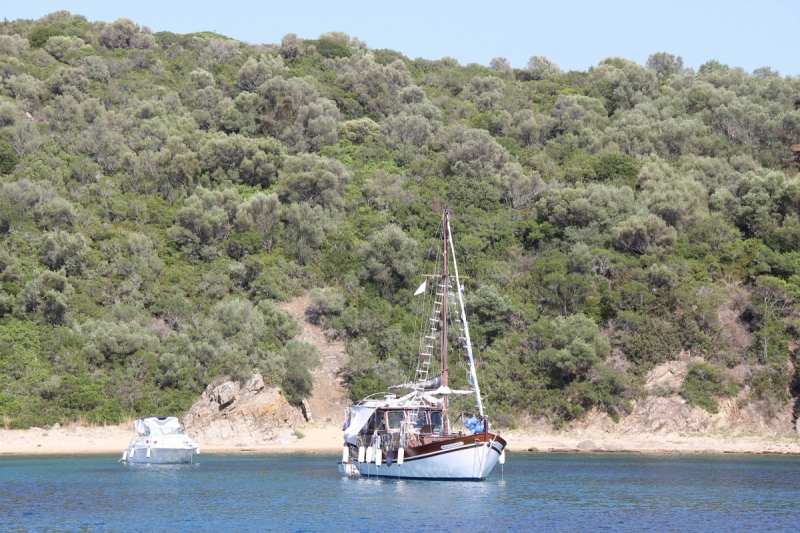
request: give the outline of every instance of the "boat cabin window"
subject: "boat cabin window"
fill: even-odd
[[[415,428],[419,429],[423,427],[424,425],[428,424],[426,411],[421,411],[416,412]],[[412,416],[413,418],[413,413]]]
[[[383,425],[384,411],[379,410],[374,413],[374,415],[369,419],[368,432],[373,432],[377,429],[382,429]]]
[[[434,428],[433,433],[441,433],[442,429],[442,411],[430,411],[430,421]]]
[[[146,436],[169,435],[181,435],[185,434],[183,428],[149,428],[144,434],[140,434],[140,436]]]
[[[388,427],[390,429],[400,429],[401,425],[404,420],[404,411],[387,411]]]

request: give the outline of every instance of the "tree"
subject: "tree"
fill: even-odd
[[[0,53],[15,57],[25,52],[29,49],[29,43],[25,38],[19,35],[0,35]]]
[[[285,211],[286,228],[282,237],[283,246],[290,254],[302,264],[306,264],[315,257],[320,247],[325,244],[329,233],[333,231],[335,225],[323,208],[319,204],[312,207],[306,203],[291,203]]]
[[[85,240],[81,234],[71,234],[65,231],[58,230],[48,234],[46,234],[42,242],[40,260],[53,271],[58,271],[64,269],[68,275],[75,275],[81,272],[83,265],[84,257],[87,251]]]
[[[280,173],[276,188],[276,192],[283,202],[290,203],[304,202],[311,206],[318,205],[335,208],[343,207],[344,195],[344,186],[352,180],[352,173],[339,161],[311,154],[304,154],[287,158]]]
[[[287,60],[292,61],[303,54],[302,40],[298,38],[296,34],[290,33],[283,36],[280,48],[282,54]]]
[[[660,81],[664,80],[673,75],[684,75],[683,61],[681,56],[675,56],[666,52],[660,52],[649,55],[646,64],[647,68],[655,71]]]
[[[266,187],[274,182],[283,161],[284,155],[282,146],[275,140],[270,138],[262,139],[252,139],[239,134],[227,135],[219,133],[209,137],[198,153],[199,160],[204,170],[220,181],[225,177],[235,183],[243,183],[249,185],[260,185]]]
[[[281,206],[276,194],[267,195],[263,193],[259,192],[246,200],[238,207],[236,217],[236,225],[241,229],[255,229],[263,235],[267,235],[273,229],[278,225],[280,218]]]
[[[84,40],[77,37],[67,36],[53,36],[48,39],[43,48],[54,57],[59,60],[63,59],[67,52],[73,49],[79,48],[85,45]]]
[[[769,320],[779,318],[784,315],[794,299],[788,293],[789,289],[786,282],[773,276],[763,275],[756,278],[755,289],[753,293],[753,300],[763,311],[765,317]]]
[[[507,72],[512,70],[510,62],[504,57],[496,57],[491,60],[489,64],[489,70],[497,72]]]
[[[175,215],[175,224],[167,231],[174,242],[180,246],[185,252],[194,257],[210,259],[217,255],[218,251],[216,246],[229,237],[234,226],[234,219],[242,198],[234,189],[228,189],[217,191],[197,187],[195,194],[185,200],[182,208],[178,209]]]
[[[689,405],[696,405],[713,414],[719,412],[716,396],[734,396],[739,392],[736,384],[726,379],[725,375],[710,364],[701,362],[693,364],[688,370],[686,379],[683,384],[681,394]]]
[[[676,233],[673,228],[669,228],[661,218],[651,214],[646,216],[635,215],[622,222],[614,228],[612,233],[614,246],[621,251],[631,252],[639,254],[651,253],[660,249],[669,249],[675,243]]]
[[[253,92],[269,79],[286,72],[286,68],[281,57],[263,55],[257,60],[251,56],[242,66],[237,73],[237,82],[240,88],[245,91]]]
[[[565,73],[557,65],[544,56],[532,56],[529,61],[526,67],[532,80],[550,80]]]
[[[407,153],[414,155],[424,155],[427,151],[427,144],[431,134],[431,127],[429,121],[424,118],[419,116],[402,113],[391,117],[384,123],[384,129],[386,137],[386,142],[388,146],[400,154]]]
[[[314,345],[293,339],[288,341],[280,353],[286,362],[286,368],[282,382],[282,386],[287,397],[292,403],[298,404],[309,395],[314,385],[314,381],[311,370],[318,366],[321,361],[319,353]]]
[[[536,365],[548,372],[558,387],[577,379],[583,380],[588,379],[593,368],[602,365],[604,359],[610,351],[610,341],[600,334],[597,325],[589,318],[580,313],[566,317],[556,317],[551,320],[539,321],[532,329],[540,336],[545,348],[539,351],[535,357]]]
[[[19,158],[11,145],[6,140],[0,140],[0,175],[10,174],[19,162]]]
[[[451,166],[452,172],[470,178],[477,178],[492,175],[499,171],[508,160],[508,154],[505,149],[496,142],[487,131],[480,129],[469,129],[461,127],[454,127],[448,133],[445,143],[447,159]]]
[[[417,242],[406,235],[400,227],[394,224],[389,224],[379,232],[372,235],[367,243],[361,246],[359,252],[364,262],[360,275],[363,279],[377,282],[381,285],[383,294],[388,295],[400,287],[408,287],[417,271],[416,250]]]
[[[334,102],[325,98],[320,98],[315,101],[299,107],[293,127],[284,133],[284,138],[293,141],[295,150],[301,152],[315,152],[327,145],[335,144],[338,139],[338,126],[341,119],[341,115],[338,108]]]
[[[508,299],[499,293],[496,287],[492,285],[482,285],[475,290],[467,293],[465,305],[469,316],[473,318],[475,326],[475,337],[480,339],[487,344],[491,344],[505,333],[509,326],[509,319],[512,307]]]
[[[105,26],[100,33],[100,40],[103,45],[110,49],[124,48],[147,49],[151,48],[155,45],[155,40],[150,29],[146,26],[141,27],[132,20],[125,18],[121,18]]]

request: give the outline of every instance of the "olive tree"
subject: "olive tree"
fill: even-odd
[[[285,73],[287,70],[280,56],[269,56],[263,55],[258,59],[251,57],[242,65],[237,74],[237,82],[240,88],[245,91],[253,92],[265,82],[274,77]]]
[[[216,247],[231,235],[234,225],[234,219],[242,198],[235,189],[227,189],[216,191],[198,187],[193,195],[186,199],[183,206],[175,214],[175,224],[167,231],[172,240],[191,256],[209,259],[217,255],[218,251]]]
[[[253,139],[237,134],[227,135],[219,133],[210,136],[199,151],[198,156],[203,169],[207,172],[217,181],[228,179],[234,183],[242,183],[253,186],[258,185],[266,187],[273,183],[280,167],[284,156],[283,150],[279,142],[272,138]]]
[[[0,54],[4,54],[15,57],[29,50],[30,46],[28,40],[20,35],[16,34],[10,35],[0,35]]]
[[[57,230],[57,231],[46,234],[42,240],[40,260],[53,271],[63,270],[69,275],[75,275],[80,273],[83,267],[84,257],[87,251],[86,243],[83,236],[79,233],[75,234],[71,234],[65,231]]]
[[[245,230],[254,229],[263,235],[267,234],[278,225],[280,218],[281,206],[277,194],[274,193],[269,195],[259,192],[246,200],[238,207],[235,221],[238,228]]]
[[[120,18],[110,24],[105,25],[100,32],[100,41],[105,47],[113,50],[118,48],[135,49],[148,49],[154,46],[155,40],[150,29],[146,26],[141,27],[132,20],[125,18]]]
[[[384,125],[386,144],[398,154],[423,155],[427,154],[427,144],[431,134],[431,127],[430,122],[421,116],[409,115],[404,113],[387,118]]]
[[[338,140],[338,127],[341,120],[341,115],[334,101],[324,98],[320,98],[315,101],[299,107],[297,111],[293,126],[284,133],[283,137],[293,143],[293,150],[300,152],[315,152],[327,145],[335,144]]]
[[[644,216],[635,215],[619,223],[612,231],[613,243],[617,250],[641,254],[657,252],[671,248],[676,238],[676,232],[674,228],[668,227],[660,217],[652,214]]]
[[[534,80],[550,80],[563,74],[563,70],[545,56],[531,56],[527,65],[527,69],[530,77]]]
[[[77,37],[69,36],[53,36],[48,39],[43,48],[54,57],[59,60],[62,60],[68,51],[79,48],[85,45],[84,40]]]
[[[306,264],[316,257],[319,250],[327,241],[327,237],[335,228],[335,223],[326,211],[319,205],[311,206],[306,203],[292,203],[287,208],[284,215],[286,227],[282,237],[283,246],[300,264]]]
[[[398,287],[408,287],[418,269],[417,260],[417,242],[412,238],[407,236],[400,227],[394,224],[389,224],[379,232],[372,235],[368,241],[360,247],[359,254],[365,263],[359,273],[362,279],[373,281],[380,284],[384,293],[389,294]]]
[[[353,176],[350,170],[337,160],[330,159],[312,154],[304,154],[286,158],[284,165],[280,172],[277,183],[276,192],[282,201],[289,203],[303,202],[311,206],[321,205],[336,208],[342,207],[344,202],[344,186],[351,181]]]
[[[445,155],[451,167],[453,173],[470,178],[476,178],[496,174],[508,160],[508,152],[494,140],[486,130],[478,129],[469,129],[462,127],[455,127],[447,132],[445,143],[446,150]]]
[[[664,80],[673,75],[683,75],[684,71],[683,60],[681,56],[675,56],[666,52],[658,52],[650,55],[646,62],[647,68],[655,71],[660,81]]]

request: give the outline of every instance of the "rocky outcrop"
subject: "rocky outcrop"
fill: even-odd
[[[290,405],[279,388],[266,387],[261,375],[255,374],[244,386],[234,382],[226,382],[214,387],[210,386],[182,419],[183,425],[189,435],[201,445],[227,445],[288,444],[297,440],[294,431],[295,424],[303,420],[303,414],[299,409]]]

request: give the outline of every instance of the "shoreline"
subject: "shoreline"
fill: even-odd
[[[537,431],[509,430],[500,433],[508,443],[507,452],[512,453],[617,453],[642,454],[683,454],[800,455],[800,434],[794,433],[778,434],[770,436],[710,434],[689,435],[681,434],[651,434],[627,435],[603,433],[569,432],[558,433]],[[69,426],[54,429],[32,428],[28,430],[0,430],[0,456],[40,456],[122,454],[134,434],[130,428],[118,426],[96,427]],[[211,445],[200,442],[201,455],[249,453],[254,454],[293,453],[340,453],[342,445],[342,431],[337,427],[310,427],[297,428],[305,436],[291,443],[271,444],[235,444]]]

